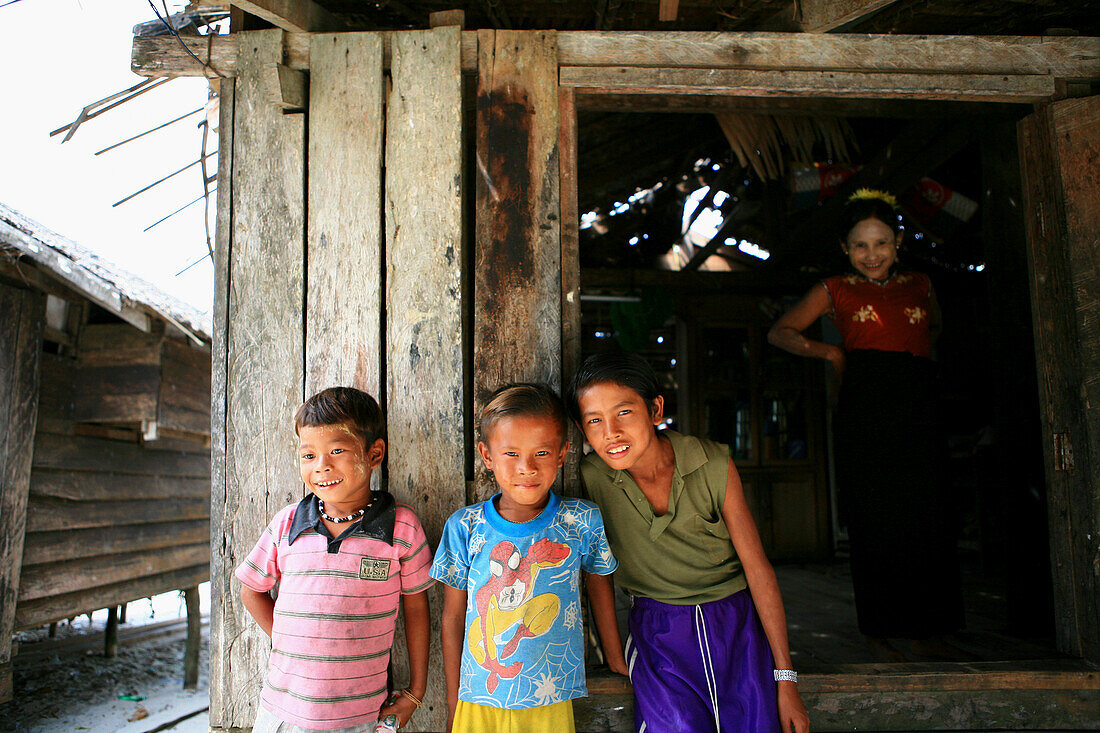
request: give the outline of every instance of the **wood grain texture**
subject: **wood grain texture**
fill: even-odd
[[[50,597],[19,604],[16,611],[16,629],[23,629],[67,618],[74,614],[73,609],[81,609],[77,614],[117,605],[163,592],[167,589],[186,588],[206,581],[209,577],[209,563],[205,563],[158,575],[135,579],[111,585],[101,586],[68,594]]]
[[[102,528],[32,532],[27,534],[24,545],[23,568],[50,563],[61,563],[83,558],[129,552],[138,554],[163,548],[209,541],[211,523],[205,518],[190,520],[151,522]]]
[[[122,502],[114,501],[81,501],[77,502],[40,497],[32,497],[30,503],[32,509],[27,518],[27,532],[42,532],[101,527],[106,528],[118,526],[123,522],[155,522],[173,519],[181,520],[204,519],[210,516],[206,498]]]
[[[198,683],[201,646],[201,616],[199,591],[197,586],[192,586],[184,589],[187,620],[187,634],[184,659],[184,689],[195,689]]]
[[[306,395],[334,386],[355,386],[378,398],[381,375],[382,228],[381,185],[383,114],[381,36],[376,33],[321,34],[312,36],[309,109],[308,244],[308,291],[306,295]]]
[[[1096,581],[1091,566],[1094,560],[1079,535],[1090,530],[1079,525],[1077,508],[1096,501],[1095,485],[1090,483],[1088,429],[1081,391],[1084,373],[1076,319],[1072,263],[1067,228],[1065,194],[1059,172],[1061,164],[1050,107],[1045,107],[1019,122],[1018,130],[1029,269],[1031,276],[1032,321],[1040,397],[1039,401],[1047,491],[1048,522],[1053,586],[1055,635],[1060,651],[1076,656],[1098,653],[1086,648],[1086,643],[1100,628],[1095,616],[1096,598],[1086,599],[1084,595]],[[1073,450],[1074,470],[1068,470],[1059,465],[1055,435],[1064,435]]]
[[[1082,415],[1081,433],[1073,437],[1075,472],[1079,474],[1084,485],[1069,496],[1069,520],[1078,584],[1075,589],[1077,613],[1080,617],[1081,644],[1084,658],[1100,664],[1100,98],[1095,97],[1059,101],[1050,107],[1064,215],[1064,245],[1068,261],[1080,365],[1081,382],[1076,390]]]
[[[234,102],[231,243],[229,255],[228,306],[225,499],[213,532],[224,544],[221,572],[227,575],[243,560],[275,513],[302,496],[293,452],[297,444],[292,417],[303,396],[303,300],[305,217],[304,116],[287,115],[264,99],[262,85],[263,70],[282,59],[282,30],[242,33]],[[212,645],[223,657],[211,682],[211,725],[217,727],[247,726],[253,721],[269,649],[269,640],[242,608],[235,587],[220,586],[217,603],[223,606],[219,626],[212,628]]]
[[[144,473],[96,472],[58,468],[36,467],[31,474],[31,495],[76,501],[87,500],[123,500],[144,499],[209,498],[210,486],[208,475],[182,477]],[[204,455],[199,459],[206,462]]]
[[[127,551],[119,554],[76,559],[66,562],[63,569],[49,565],[30,566],[24,570],[24,582],[20,589],[19,603],[86,590],[100,586],[115,584],[207,563],[209,548],[204,537],[200,542],[186,545],[134,552]]]
[[[1051,98],[1055,90],[1055,77],[1042,75],[922,74],[918,73],[734,69],[707,69],[562,66],[559,83],[582,90],[610,94],[679,94],[730,95],[751,97],[772,96],[909,99],[956,101],[1019,102],[1028,103]]]
[[[798,6],[801,13],[801,27],[803,31],[815,33],[827,32],[858,21],[898,1],[896,0],[801,0]]]
[[[463,268],[462,167],[462,111],[459,28],[443,27],[427,31],[414,31],[393,35],[392,90],[389,97],[386,148],[386,347],[389,454],[387,487],[396,498],[414,507],[434,548],[438,544],[446,518],[465,504],[464,385],[462,317]],[[431,658],[427,692],[423,706],[412,719],[408,730],[444,730],[447,712],[439,633],[442,591],[437,585],[429,594],[432,607]],[[403,626],[398,625],[393,660],[398,686],[409,680]]]
[[[561,279],[561,330],[562,392],[581,362],[581,293],[579,247],[578,172],[578,127],[575,89],[563,87],[559,89],[559,129]],[[583,435],[571,419],[568,426],[569,449],[563,469],[563,487],[566,495],[577,497],[582,495],[579,463],[583,453]]]
[[[232,611],[233,573],[228,545],[225,541],[228,491],[226,471],[228,376],[230,254],[232,243],[233,164],[235,105],[235,80],[231,78],[218,82],[219,110],[219,137],[218,184],[221,194],[217,199],[214,251],[213,327],[211,347],[211,383],[210,406],[211,421],[210,522],[210,634],[209,675],[212,685],[227,683],[230,670],[228,649],[222,645],[222,639],[234,639],[240,634],[238,616]],[[222,702],[225,692],[211,692],[211,725],[216,728],[225,719]]]
[[[35,440],[34,465],[35,470],[40,468],[107,473],[122,473],[169,477],[185,477],[205,479],[209,474],[210,459],[203,452],[147,450],[136,444],[91,437],[52,434],[39,430]]]
[[[0,667],[11,661],[11,635],[14,629],[16,602],[21,586],[21,572],[32,461],[33,439],[36,429],[40,371],[41,338],[45,320],[45,296],[36,292],[0,285],[0,384],[5,385],[0,391]],[[0,679],[0,699],[11,698],[10,676]]]
[[[476,207],[477,234],[474,256],[473,350],[474,356],[474,416],[478,416],[494,389],[513,381],[538,381],[560,390],[561,374],[561,268],[557,51],[554,31],[479,31],[476,161],[477,168]],[[476,457],[476,500],[483,500],[497,491],[491,476]]]
[[[1093,37],[1043,36],[980,36],[832,34],[769,32],[689,32],[557,31],[559,58],[562,66],[629,66],[648,67],[839,70],[982,74],[1046,74],[1065,79],[1097,79],[1100,75],[1100,39]],[[174,37],[134,37],[130,64],[134,73],[145,76],[209,75],[213,73],[194,60]],[[222,75],[236,75],[236,34],[182,39],[190,50]],[[309,69],[309,34],[290,34],[286,36],[285,63],[295,69]],[[477,30],[462,33],[462,69],[473,72],[477,67]],[[384,62],[388,67],[389,53],[384,47]],[[383,38],[388,47],[389,32]]]

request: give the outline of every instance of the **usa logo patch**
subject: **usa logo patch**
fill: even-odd
[[[360,579],[374,581],[383,581],[389,579],[389,572],[390,560],[378,559],[374,558],[364,557],[361,561],[361,565],[359,575]]]

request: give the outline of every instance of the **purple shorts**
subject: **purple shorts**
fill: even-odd
[[[773,656],[747,589],[720,600],[696,605],[674,605],[635,596],[629,616],[629,631],[625,652],[635,699],[635,733],[780,733],[775,686],[773,679]]]

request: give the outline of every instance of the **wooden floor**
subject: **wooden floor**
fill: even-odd
[[[889,648],[871,647],[858,631],[850,575],[846,561],[831,564],[781,565],[776,568],[786,608],[792,655],[796,668],[809,672],[827,672],[839,665],[885,662],[954,662],[1055,661],[1067,659],[1054,648],[1053,639],[1020,637],[1008,633],[1007,614],[1004,600],[995,581],[974,570],[965,571],[964,594],[966,609],[966,627],[944,639],[942,644],[915,645],[903,640],[892,640]]]
[[[799,688],[809,711],[813,731],[870,731],[908,733],[919,731],[1100,731],[1100,672],[1081,661],[1058,653],[1050,639],[1018,637],[1008,633],[1006,606],[995,582],[973,571],[965,572],[966,628],[946,638],[942,644],[920,646],[894,639],[888,648],[870,647],[857,629],[850,577],[846,563],[781,566],[776,568],[785,603],[794,665],[800,672]],[[589,671],[589,697],[574,702],[578,732],[632,731],[633,696],[628,679],[597,670]]]

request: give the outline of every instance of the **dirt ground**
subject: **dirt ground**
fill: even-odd
[[[103,631],[94,627],[76,628],[61,624],[56,639],[49,639],[44,629],[19,634],[19,653],[13,660],[13,701],[0,706],[0,731],[50,733],[77,731],[147,733],[154,730],[207,731],[208,645],[205,624],[197,690],[182,690],[185,633],[179,625],[158,631],[121,628],[117,655],[110,659],[103,657]],[[119,699],[128,696],[142,699]]]

